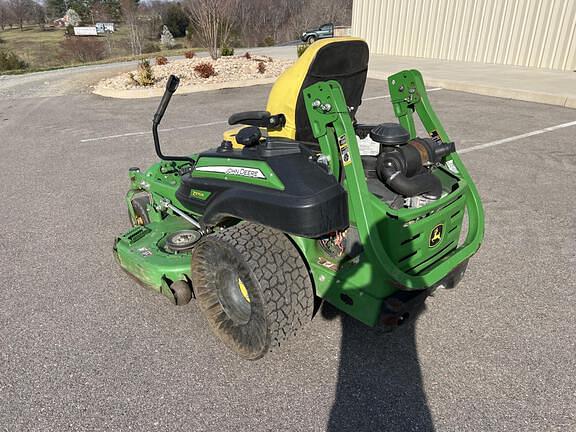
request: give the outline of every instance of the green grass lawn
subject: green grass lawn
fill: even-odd
[[[60,52],[59,48],[59,44],[64,38],[64,29],[54,29],[45,31],[41,31],[37,25],[33,27],[24,27],[24,32],[17,28],[9,29],[0,32],[0,38],[4,41],[0,45],[0,49],[6,49],[15,53],[33,67],[49,67],[58,65],[62,60],[58,58]]]
[[[19,28],[7,29],[0,31],[0,49],[4,49],[15,53],[29,64],[31,70],[37,70],[55,68],[76,65],[81,63],[66,59],[60,43],[65,40],[65,30],[61,28],[52,28],[43,30],[36,26],[25,26],[22,32]],[[107,36],[102,36],[98,38],[106,42],[107,50],[107,61],[124,60],[130,60],[131,56],[127,27],[123,26],[117,26],[117,31]],[[162,50],[158,53],[148,54],[148,56],[159,55],[172,55],[179,54],[187,49],[180,48],[172,50]],[[176,43],[182,46],[186,46],[186,38],[177,38]],[[145,40],[142,45],[159,44],[159,41],[153,41]]]

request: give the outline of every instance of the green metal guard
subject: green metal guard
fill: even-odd
[[[322,153],[328,156],[332,173],[340,179],[340,164],[343,168],[343,184],[348,193],[351,225],[357,228],[364,251],[357,263],[343,266],[335,272],[309,259],[319,294],[367,324],[375,324],[381,304],[380,300],[400,289],[413,290],[432,287],[476,252],[482,242],[484,227],[483,213],[477,191],[466,169],[457,154],[453,153],[446,158],[446,162],[453,165],[452,175],[458,179],[457,190],[421,208],[394,210],[381,201],[368,190],[354,128],[341,87],[336,80],[318,83],[304,89],[304,99],[314,135],[319,141]],[[468,234],[463,244],[454,248],[431,267],[421,271],[408,272],[400,265],[392,252],[397,249],[398,239],[409,237],[417,229],[421,232],[430,232],[439,221],[446,221],[458,209],[461,213],[453,223],[453,235],[442,240],[457,244],[465,208],[468,213]],[[412,114],[415,110],[431,137],[446,142],[450,141],[430,105],[421,76],[417,71],[404,71],[389,78],[390,90],[395,113],[402,125],[410,132],[411,138],[417,137]],[[297,239],[297,243],[308,252],[311,248],[309,242],[303,239]],[[351,298],[353,305],[347,305],[343,299]],[[424,256],[431,251],[421,251]]]

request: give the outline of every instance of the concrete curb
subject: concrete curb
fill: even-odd
[[[554,105],[570,108],[576,108],[576,97],[568,97],[556,94],[501,87],[483,85],[472,82],[460,81],[445,79],[427,78],[425,73],[424,78],[425,82],[428,87],[440,87],[445,89],[471,93],[502,98],[532,102]],[[394,72],[368,71],[368,78],[385,80]]]
[[[151,88],[124,90],[112,89],[99,86],[96,86],[92,93],[100,96],[112,98],[125,99],[137,99],[157,97],[161,97],[164,92],[164,87],[158,88]],[[201,85],[180,87],[177,92],[179,94],[184,94],[232,88],[248,87],[257,85],[270,84],[275,82],[277,78],[264,78],[247,81],[233,81]]]

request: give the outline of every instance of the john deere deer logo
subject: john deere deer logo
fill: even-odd
[[[433,247],[435,246],[441,241],[443,232],[443,224],[438,224],[440,225],[436,225],[430,234],[429,241],[429,247]]]

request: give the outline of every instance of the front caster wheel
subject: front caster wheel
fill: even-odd
[[[150,221],[147,210],[147,207],[150,203],[150,198],[146,195],[139,195],[132,198],[131,203],[133,209],[134,215],[129,214],[130,221],[132,226],[143,225],[150,223]]]
[[[180,280],[173,282],[170,286],[170,290],[172,291],[174,298],[176,306],[181,306],[189,303],[192,298],[192,291],[188,283],[184,281]]]
[[[195,247],[192,259],[193,286],[198,304],[214,333],[229,347],[245,359],[254,360],[261,358],[268,352],[278,347],[301,327],[311,320],[314,306],[314,295],[311,280],[306,267],[296,248],[283,233],[263,226],[249,223],[243,223],[207,237]]]

